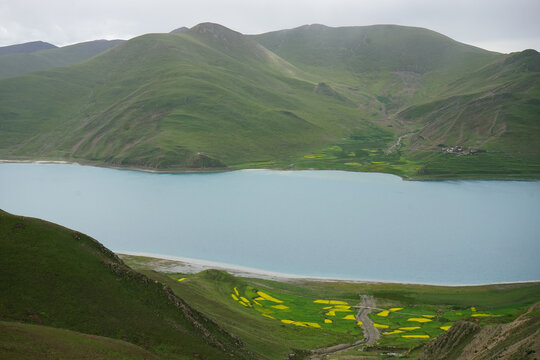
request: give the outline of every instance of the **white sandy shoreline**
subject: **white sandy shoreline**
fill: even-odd
[[[166,272],[175,272],[187,274],[193,274],[210,269],[223,270],[235,276],[255,278],[284,282],[303,281],[336,282],[383,284],[414,285],[454,287],[468,287],[498,285],[509,285],[533,283],[538,283],[540,280],[474,284],[455,284],[433,283],[397,282],[392,281],[326,277],[289,274],[270,271],[243,266],[205,260],[158,254],[139,252],[131,252],[121,251],[116,253],[121,256],[122,255],[138,256],[152,258],[158,261],[151,266],[157,271]]]

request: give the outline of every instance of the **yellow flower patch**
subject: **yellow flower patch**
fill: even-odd
[[[246,307],[248,307],[250,306],[242,301],[239,301],[239,303]]]
[[[355,316],[351,314],[352,315],[347,315],[344,317],[343,318],[343,319],[348,320],[356,320]]]
[[[383,310],[385,311],[382,311],[376,314],[377,316],[386,317],[388,316],[389,312],[388,310]]]
[[[432,320],[425,318],[410,318],[406,321],[413,321],[423,323],[432,321]]]
[[[393,312],[403,310],[403,308],[397,307],[395,308],[390,308],[389,311]]]
[[[446,326],[442,326],[439,328],[445,331],[448,331],[451,327],[453,325],[450,325]]]
[[[244,297],[241,296],[240,299],[244,302],[248,304],[250,303],[250,301]]]
[[[333,323],[333,321],[329,319],[324,319],[324,323],[329,324]]]
[[[181,278],[176,281],[180,281],[178,282],[182,281],[186,280],[185,276],[184,278]]]
[[[434,315],[422,315],[424,317],[429,318],[433,318],[436,316]]]
[[[390,326],[381,324],[374,323],[373,326],[377,328],[384,328],[382,329],[386,328],[390,328],[388,327]]]
[[[277,305],[271,306],[274,308],[280,310],[284,310],[289,309],[289,307],[284,305],[283,305],[279,304],[281,305]]]
[[[348,303],[344,301],[332,300],[314,300],[314,303],[324,304],[339,305],[348,305]]]
[[[277,303],[283,303],[283,301],[277,299],[261,291],[258,291],[257,294],[258,294],[260,298],[256,298],[255,300],[266,300],[271,301]],[[263,299],[260,299],[261,298]]]
[[[409,331],[420,329],[422,327],[416,326],[414,327],[401,327],[398,329],[402,330]]]
[[[262,306],[260,303],[255,300],[253,300],[254,303],[259,306]]]
[[[344,163],[344,165],[353,166],[359,166],[362,164],[355,162],[346,162],[348,163]]]
[[[476,312],[476,308],[474,307],[469,308],[472,310],[470,311]]]
[[[405,338],[419,338],[426,339],[431,337],[428,335],[403,335],[400,337]]]
[[[275,319],[276,318],[268,314],[261,314],[264,316],[271,319]]]
[[[301,322],[290,320],[281,320],[282,323],[288,324],[292,324],[297,326],[306,327],[321,328],[321,327],[318,323],[306,322]]]
[[[364,324],[363,323],[362,321],[357,321],[357,325],[359,326]]]
[[[384,332],[381,334],[386,335],[390,335],[402,333],[404,332],[400,330],[394,330],[396,331],[388,332]]]
[[[335,311],[329,311],[324,315],[331,316],[335,316],[335,314],[336,316]]]
[[[232,298],[236,301],[239,301],[239,299],[235,294],[231,294]]]
[[[234,289],[236,296],[239,296],[239,293],[236,287],[234,287]]]
[[[487,314],[481,313],[478,313],[470,315],[473,317],[499,317],[503,315]]]

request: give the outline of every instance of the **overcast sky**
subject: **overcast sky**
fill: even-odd
[[[150,32],[167,32],[182,26],[190,27],[202,22],[215,22],[245,34],[253,34],[317,23],[333,26],[359,26],[377,24],[394,24],[425,27],[439,32],[459,41],[495,51],[504,52],[520,51],[527,48],[540,49],[540,0],[313,0],[94,0],[90,1],[70,0],[0,0],[0,46],[38,40],[49,42],[59,46],[97,39],[127,39]]]

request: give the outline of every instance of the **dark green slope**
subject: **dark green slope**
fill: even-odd
[[[39,324],[124,340],[145,348],[163,358],[177,359],[192,358],[197,353],[203,358],[222,359],[233,358],[239,359],[251,357],[236,338],[219,328],[215,323],[191,308],[173,294],[169,288],[130,269],[115,255],[96,241],[84,235],[41,220],[16,216],[0,211],[0,245],[2,256],[0,260],[0,319]]]
[[[26,73],[64,66],[80,62],[90,58],[121,43],[124,40],[96,40],[72,45],[59,48],[48,48],[40,51],[28,53],[12,53],[0,56],[0,79],[18,76]]]
[[[124,341],[61,329],[40,325],[0,321],[0,358],[14,360],[69,360],[73,359],[102,360],[122,359],[127,360],[153,360],[159,358],[143,348]]]
[[[0,125],[4,135],[0,141],[0,155],[8,157],[57,157],[116,165],[166,169],[202,168],[201,161],[215,166],[270,159],[293,154],[324,145],[331,139],[342,135],[357,122],[358,112],[355,105],[341,99],[314,92],[317,84],[298,79],[294,67],[249,38],[215,24],[202,24],[180,34],[160,34],[146,35],[129,41],[85,63],[0,81]]]

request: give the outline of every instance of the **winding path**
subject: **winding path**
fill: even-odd
[[[339,352],[362,345],[370,346],[376,343],[380,336],[379,331],[374,326],[372,321],[368,316],[375,308],[376,310],[374,298],[371,296],[365,295],[361,295],[361,303],[357,306],[359,309],[355,317],[357,321],[361,321],[364,334],[364,338],[351,344],[341,344],[330,347],[313,350],[313,354],[310,358],[310,360],[323,360],[326,354],[327,355]]]

